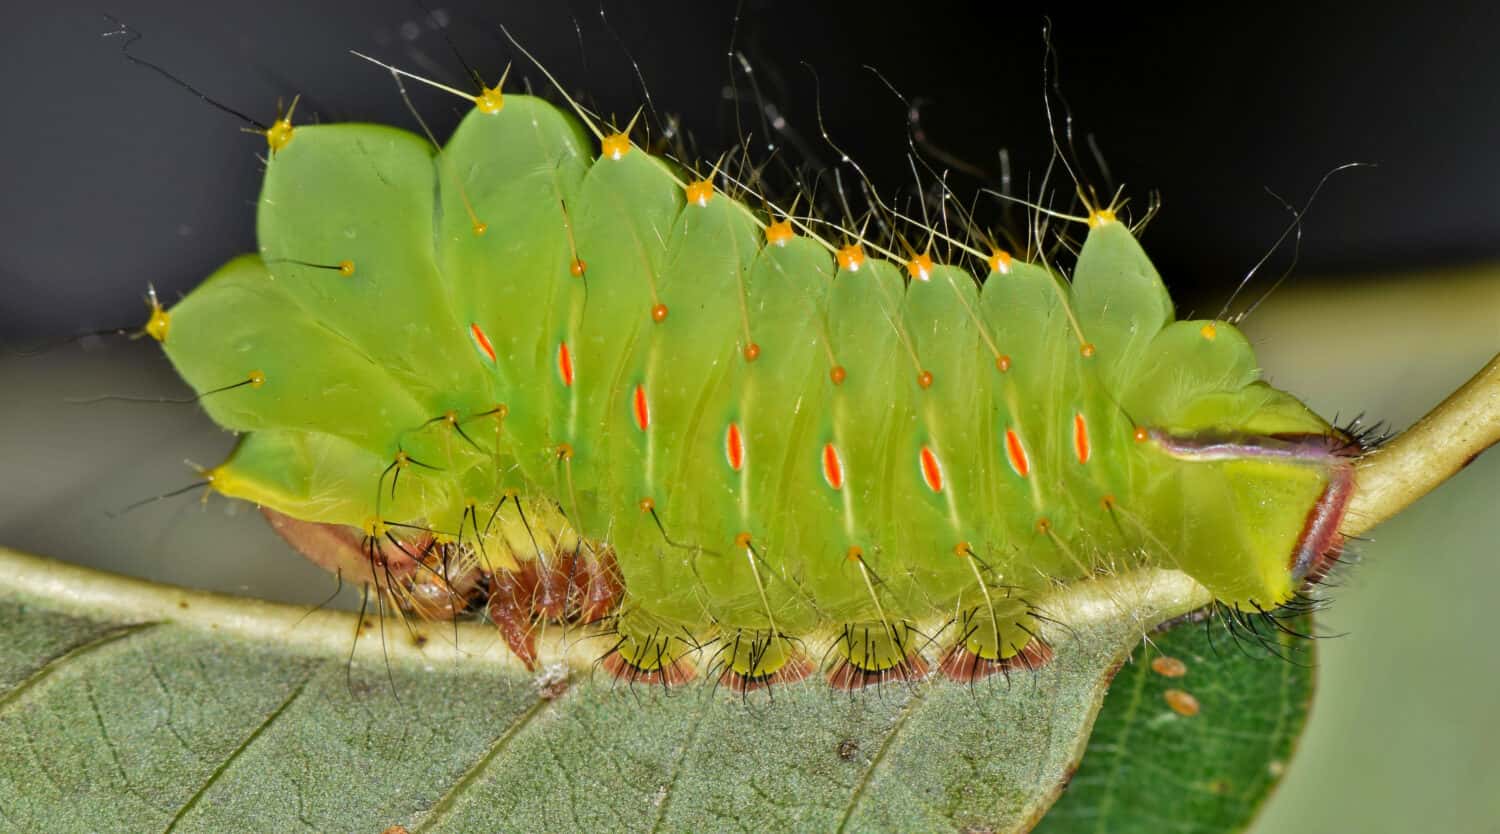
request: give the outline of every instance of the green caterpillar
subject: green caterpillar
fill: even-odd
[[[534,630],[545,620],[607,621],[607,669],[631,680],[686,681],[706,653],[720,679],[739,690],[806,676],[819,645],[830,649],[829,681],[841,688],[925,672],[928,640],[938,641],[941,672],[961,681],[1044,661],[1048,650],[1034,637],[1035,600],[1055,585],[1145,564],[1181,568],[1230,605],[1271,610],[1324,570],[1341,543],[1336,530],[1352,488],[1351,440],[1288,395],[1260,382],[1251,347],[1227,322],[1178,321],[1158,275],[1114,207],[1093,206],[1071,281],[1047,265],[932,234],[953,256],[986,266],[984,280],[925,251],[894,251],[846,230],[826,241],[806,217],[750,210],[721,180],[692,178],[618,134],[580,123],[547,101],[485,89],[444,148],[389,126],[274,124],[258,217],[259,255],[235,258],[169,311],[157,307],[147,327],[217,423],[244,436],[228,460],[207,474],[214,491],[259,503],[297,548],[421,616],[450,617],[480,603],[524,662],[535,663]]]

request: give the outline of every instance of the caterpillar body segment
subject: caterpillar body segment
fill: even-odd
[[[245,434],[231,458],[208,474],[214,488],[284,515],[283,534],[327,565],[347,559],[405,611],[455,613],[480,598],[512,649],[530,664],[538,622],[609,620],[609,670],[632,680],[679,683],[701,665],[737,691],[800,678],[823,656],[835,686],[925,675],[929,657],[947,676],[965,680],[1042,662],[1034,602],[1055,585],[1144,564],[1182,568],[1228,604],[1274,608],[1321,569],[1350,491],[1348,441],[1291,397],[1260,382],[1250,345],[1226,322],[1175,321],[1165,288],[1128,227],[1096,212],[1070,281],[1039,265],[996,255],[984,280],[921,253],[904,266],[810,237],[785,220],[762,219],[707,180],[684,181],[674,168],[612,135],[598,154],[577,122],[542,100],[514,94],[471,112],[442,150],[406,132],[370,125],[301,126],[269,161],[259,212],[260,256],[234,259],[170,311],[171,328],[159,327],[165,351],[220,425]],[[375,544],[339,549],[300,524],[354,527]]]

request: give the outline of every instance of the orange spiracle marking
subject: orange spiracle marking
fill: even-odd
[[[1022,477],[1026,477],[1029,473],[1029,461],[1023,445],[1017,433],[1012,429],[1006,429],[1005,440],[1007,455],[1011,466],[1016,473]]]
[[[740,430],[736,423],[730,422],[726,430],[725,445],[726,459],[733,470],[738,472],[742,469],[744,461],[744,449]]]
[[[707,180],[698,180],[689,184],[686,188],[686,199],[688,203],[700,206],[706,206],[714,191],[712,183]]]
[[[470,335],[475,345],[488,360],[492,364],[497,363],[496,354],[491,342],[482,328],[476,323],[471,323],[470,328]]]
[[[929,281],[934,265],[930,256],[926,254],[922,254],[914,257],[907,263],[907,269],[910,276],[913,280]]]
[[[831,488],[838,490],[842,488],[844,481],[843,465],[839,454],[834,444],[828,442],[823,449],[821,457],[823,472],[826,481]]]
[[[571,387],[574,379],[574,371],[571,356],[566,342],[560,342],[557,354],[557,365],[560,377],[565,386]]]
[[[988,263],[991,273],[1009,274],[1013,260],[1010,254],[1002,250],[996,249],[988,259]]]
[[[632,401],[633,416],[638,427],[641,431],[645,431],[649,428],[650,420],[650,413],[648,400],[643,385],[637,385],[633,392]]]
[[[838,250],[836,254],[837,263],[841,269],[852,271],[858,271],[866,259],[862,247],[858,244],[851,244]]]
[[[1091,448],[1085,418],[1081,413],[1076,413],[1074,419],[1074,446],[1078,459],[1081,464],[1087,463],[1091,454]]]
[[[920,451],[919,459],[921,472],[926,485],[934,492],[941,492],[943,487],[943,475],[940,463],[936,456],[927,446],[923,446]]]
[[[631,143],[628,136],[622,133],[618,133],[604,137],[601,143],[601,156],[608,159],[615,160],[621,159],[631,148]]]
[[[767,243],[772,245],[783,246],[797,235],[788,220],[774,222],[767,226],[765,233]]]

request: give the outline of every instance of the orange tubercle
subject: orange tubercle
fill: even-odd
[[[656,303],[651,310],[651,317],[657,324],[665,321],[668,315],[668,309],[666,305],[662,303]]]
[[[768,225],[765,231],[766,240],[768,244],[783,246],[797,235],[789,221],[781,220]]]
[[[865,255],[861,246],[856,243],[840,248],[835,255],[840,269],[851,271],[857,271],[865,261]]]
[[[997,249],[992,253],[988,259],[989,268],[991,273],[1009,274],[1013,260],[1012,256],[1008,253],[1002,250]]]
[[[714,192],[713,184],[707,180],[697,180],[686,186],[686,199],[688,203],[700,206],[706,206]]]
[[[915,280],[927,281],[930,280],[934,265],[930,256],[926,254],[915,255],[908,263],[906,267],[911,278]]]
[[[744,348],[743,355],[746,362],[753,362],[760,357],[761,349],[756,342],[751,342]]]
[[[601,157],[613,160],[619,160],[631,149],[631,143],[628,136],[622,133],[617,133],[604,137],[601,143]]]
[[[830,372],[830,377],[834,385],[840,385],[847,379],[847,370],[841,365],[835,365]]]
[[[580,258],[575,258],[571,261],[569,270],[571,275],[575,277],[583,277],[587,268],[585,261]]]

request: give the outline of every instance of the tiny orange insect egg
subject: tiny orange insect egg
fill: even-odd
[[[1200,711],[1200,705],[1197,699],[1188,692],[1177,689],[1168,689],[1163,693],[1163,697],[1169,707],[1178,714],[1184,717],[1192,717],[1198,715]]]
[[[1173,678],[1183,677],[1187,672],[1186,664],[1174,657],[1162,655],[1153,659],[1150,664],[1153,671],[1164,677]]]
[[[668,309],[666,305],[662,303],[658,303],[652,307],[651,314],[652,319],[658,323],[665,321],[668,315]]]

